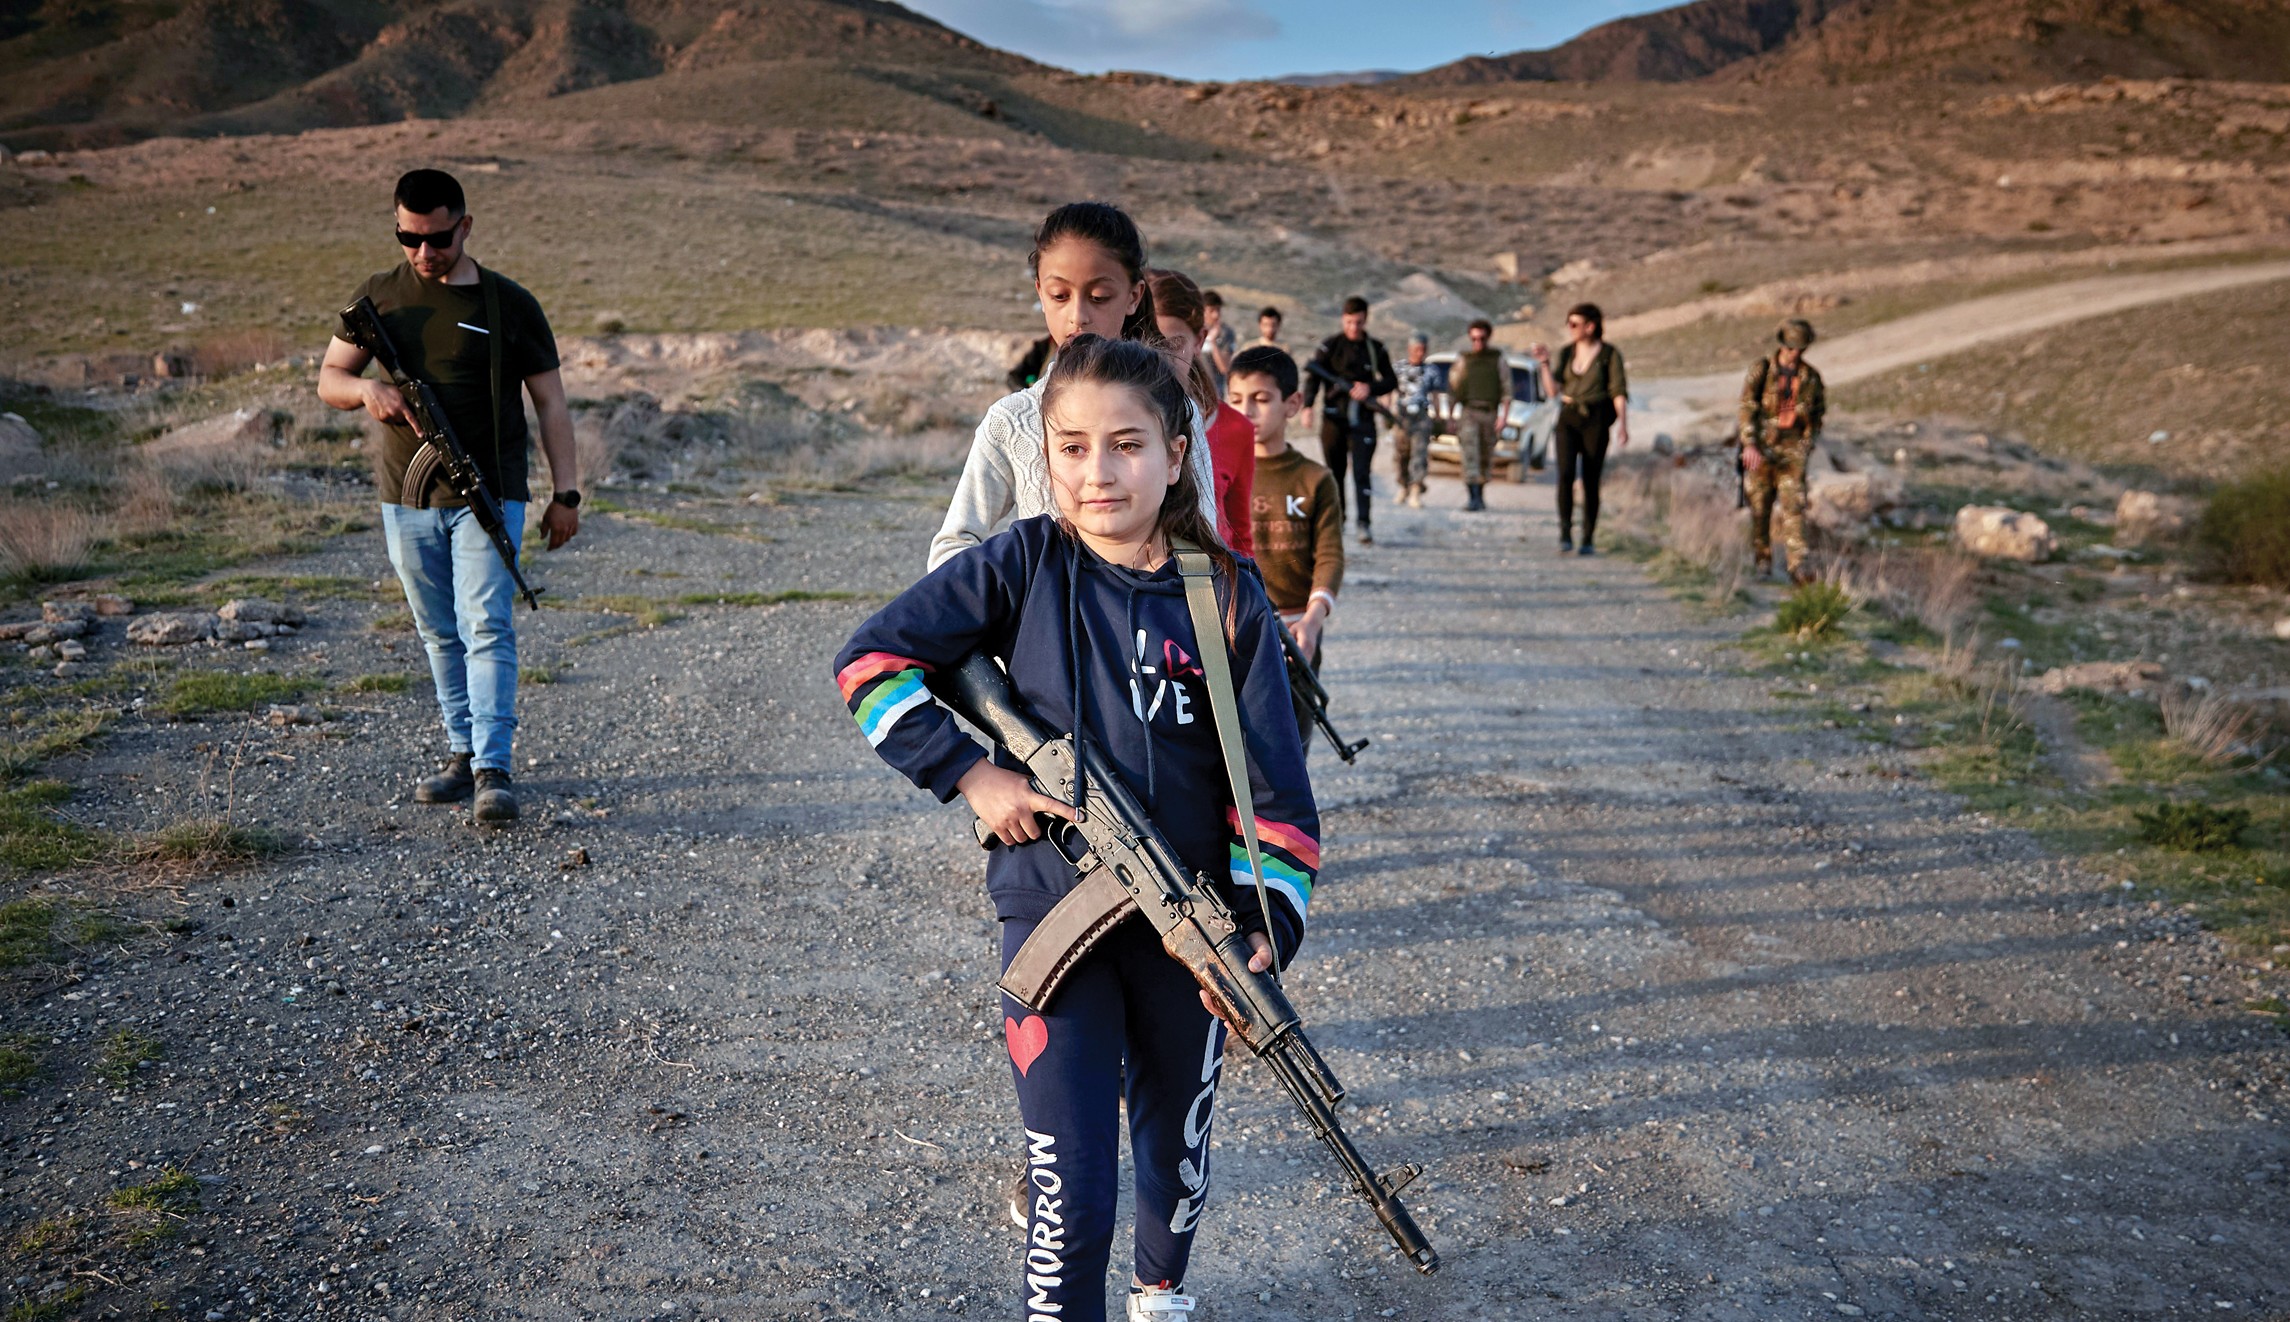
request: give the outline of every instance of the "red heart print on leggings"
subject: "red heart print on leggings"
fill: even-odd
[[[1048,1033],[1046,1022],[1038,1016],[1028,1015],[1023,1020],[1005,1017],[1005,1033],[1011,1058],[1023,1077],[1047,1047]]]

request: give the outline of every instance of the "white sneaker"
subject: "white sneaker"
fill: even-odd
[[[1180,1318],[1192,1314],[1196,1300],[1165,1286],[1150,1286],[1141,1288],[1133,1287],[1127,1297],[1127,1322],[1154,1322],[1158,1319]]]
[[[1005,1208],[1010,1221],[1023,1231],[1029,1227],[1031,1201],[1028,1169],[1022,1165],[1006,1194]]]

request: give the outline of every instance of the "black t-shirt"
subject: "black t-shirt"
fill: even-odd
[[[554,337],[538,301],[517,283],[496,274],[502,327],[488,327],[481,284],[449,285],[422,281],[407,263],[365,279],[348,303],[370,296],[406,371],[432,387],[453,429],[501,501],[528,501],[529,438],[522,393],[524,378],[559,367]],[[390,426],[376,467],[381,502],[403,504],[402,479],[420,443],[409,428]],[[502,334],[499,425],[487,422],[492,399],[490,334]],[[442,483],[429,494],[431,506],[456,506],[463,501]],[[337,333],[348,341],[346,327]]]

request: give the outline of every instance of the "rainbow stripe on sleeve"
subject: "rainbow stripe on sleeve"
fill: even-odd
[[[933,701],[921,678],[930,667],[923,662],[875,651],[861,656],[842,669],[836,679],[854,718],[872,747],[879,747],[903,715]]]
[[[1300,920],[1306,912],[1321,858],[1318,840],[1300,828],[1258,816],[1256,820],[1266,887],[1287,897]],[[1233,837],[1229,849],[1231,879],[1237,885],[1253,890],[1255,883],[1244,840],[1240,836],[1238,811],[1228,808],[1227,819]]]

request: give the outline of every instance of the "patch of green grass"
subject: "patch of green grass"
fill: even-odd
[[[181,503],[172,522],[157,531],[126,536],[99,546],[84,574],[89,577],[110,577],[126,594],[141,599],[208,578],[247,561],[309,553],[334,537],[364,530],[370,525],[361,508],[352,505],[318,506],[285,501],[267,494],[236,493],[196,497]]]
[[[246,711],[271,703],[294,701],[311,688],[310,680],[268,673],[243,673],[209,670],[178,676],[157,709],[167,716],[182,718],[217,712]]]
[[[39,1040],[30,1034],[19,1034],[0,1041],[0,1097],[22,1096],[44,1074],[38,1049]]]
[[[177,821],[139,838],[129,852],[137,862],[183,866],[204,870],[241,866],[286,852],[290,846],[284,835],[263,828],[240,826],[213,818],[194,818]]]
[[[74,1286],[50,1295],[20,1299],[0,1318],[7,1322],[55,1322],[75,1310],[86,1298],[86,1287]]]
[[[682,618],[682,612],[675,610],[669,602],[630,594],[583,595],[568,604],[565,608],[631,616],[639,624],[647,628],[658,627]]]
[[[2166,802],[2132,812],[2140,839],[2148,845],[2184,853],[2215,853],[2235,848],[2254,820],[2250,811],[2240,807],[2222,808],[2199,802]]]
[[[1851,599],[1837,584],[1819,581],[1798,586],[1783,599],[1777,610],[1775,629],[1802,641],[1833,634],[1855,606]]]
[[[20,898],[0,906],[0,968],[9,968],[49,961],[58,949],[53,930],[58,907],[52,903]]]
[[[87,746],[110,726],[110,713],[93,711],[44,712],[38,721],[39,728],[27,736],[0,742],[0,783],[17,780],[51,759]]]
[[[696,606],[720,605],[725,606],[755,607],[804,602],[837,602],[863,599],[873,594],[835,590],[785,590],[768,592],[686,593],[674,599],[678,604]]]
[[[200,598],[218,601],[237,597],[256,597],[278,600],[286,598],[368,600],[374,595],[370,580],[351,576],[306,574],[301,575],[232,574],[194,585],[193,590]]]
[[[71,944],[83,947],[116,943],[140,930],[140,925],[109,911],[89,908],[75,910],[68,923]]]
[[[41,1220],[26,1228],[10,1246],[10,1256],[21,1259],[39,1257],[68,1250],[80,1240],[86,1228],[86,1220],[76,1213]]]
[[[371,631],[379,633],[412,633],[416,627],[411,611],[401,610],[387,612],[375,618],[368,626]]]
[[[163,1048],[158,1039],[129,1029],[120,1029],[105,1040],[95,1070],[99,1077],[115,1088],[128,1086],[144,1066],[157,1061],[163,1055]]]
[[[111,1207],[123,1211],[140,1211],[180,1216],[199,1211],[201,1207],[198,1180],[187,1171],[171,1167],[163,1170],[152,1180],[115,1191],[105,1199]]]
[[[558,668],[545,665],[536,665],[519,668],[519,683],[535,685],[550,685],[559,682],[561,674]]]
[[[411,685],[411,677],[403,673],[388,673],[384,674],[366,674],[355,677],[342,686],[346,691],[356,693],[376,693],[399,694],[406,692]]]
[[[57,815],[52,809],[70,798],[70,789],[58,780],[38,780],[0,791],[0,868],[28,871],[62,867],[100,852],[100,840],[94,833]]]

